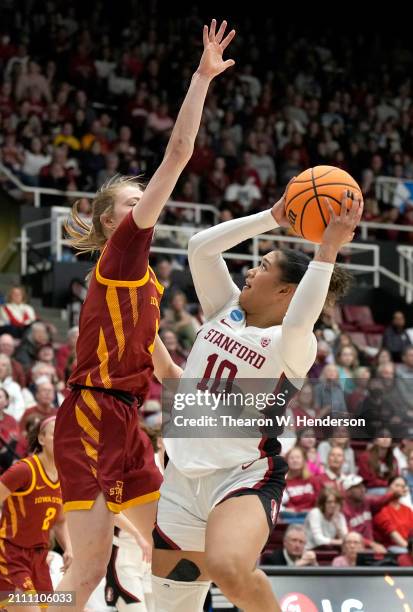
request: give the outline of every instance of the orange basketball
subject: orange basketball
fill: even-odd
[[[325,200],[326,196],[336,212],[340,212],[343,191],[348,189],[356,195],[361,195],[360,187],[350,174],[339,168],[331,166],[318,166],[308,169],[301,173],[289,186],[287,190],[285,207],[287,216],[291,226],[296,234],[315,243],[320,243],[325,229],[328,224],[330,216],[328,205]],[[352,201],[349,197],[346,206],[350,207]]]

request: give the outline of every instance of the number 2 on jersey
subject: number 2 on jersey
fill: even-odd
[[[207,365],[201,381],[197,385],[197,389],[201,391],[208,391],[208,382],[213,379],[213,383],[209,391],[211,393],[216,393],[224,390],[219,390],[219,386],[225,372],[226,372],[225,381],[226,379],[225,392],[227,393],[231,392],[233,382],[236,376],[238,369],[236,365],[224,358],[219,364],[214,375],[213,373],[219,354],[210,354],[207,359]]]
[[[53,507],[48,507],[50,508],[47,508],[45,516],[42,527],[42,530],[48,530],[50,526],[50,522],[52,521],[56,514],[57,510]]]

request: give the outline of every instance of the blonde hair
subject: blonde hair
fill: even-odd
[[[132,183],[142,190],[144,187],[143,183],[139,181],[139,177],[131,177],[119,175],[115,175],[101,186],[92,202],[92,218],[91,223],[87,221],[80,215],[79,210],[80,200],[77,200],[73,205],[69,216],[65,224],[65,230],[69,237],[69,244],[80,253],[91,253],[102,250],[108,239],[105,235],[101,220],[102,214],[109,214],[113,212],[115,201],[115,197],[120,188],[127,183]]]

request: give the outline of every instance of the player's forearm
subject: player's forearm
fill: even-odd
[[[193,76],[187,93],[181,107],[167,147],[165,155],[174,154],[183,159],[189,160],[192,154],[195,141],[200,125],[204,105],[211,79],[205,76],[195,72]]]
[[[392,531],[390,534],[390,536],[395,543],[396,544],[400,546],[405,547],[407,546],[407,543],[405,539],[396,531]]]
[[[270,210],[248,216],[224,222],[197,233],[190,239],[188,253],[190,259],[197,258],[213,258],[218,255],[250,238],[279,227]]]
[[[134,526],[124,514],[120,513],[115,515],[114,520],[114,526],[130,534],[135,538],[139,533],[138,529]]]
[[[71,552],[72,548],[68,529],[66,520],[63,521],[58,523],[57,522],[54,528],[55,536],[59,544],[63,551],[67,552]]]

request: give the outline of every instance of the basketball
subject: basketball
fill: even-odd
[[[321,243],[323,233],[328,224],[330,216],[328,205],[324,198],[328,198],[331,205],[338,215],[340,211],[343,191],[349,189],[355,195],[361,195],[361,189],[355,180],[345,171],[339,168],[331,166],[317,166],[308,169],[301,173],[287,188],[285,208],[290,225],[296,234],[314,243]],[[351,206],[352,199],[348,198],[347,207]]]

